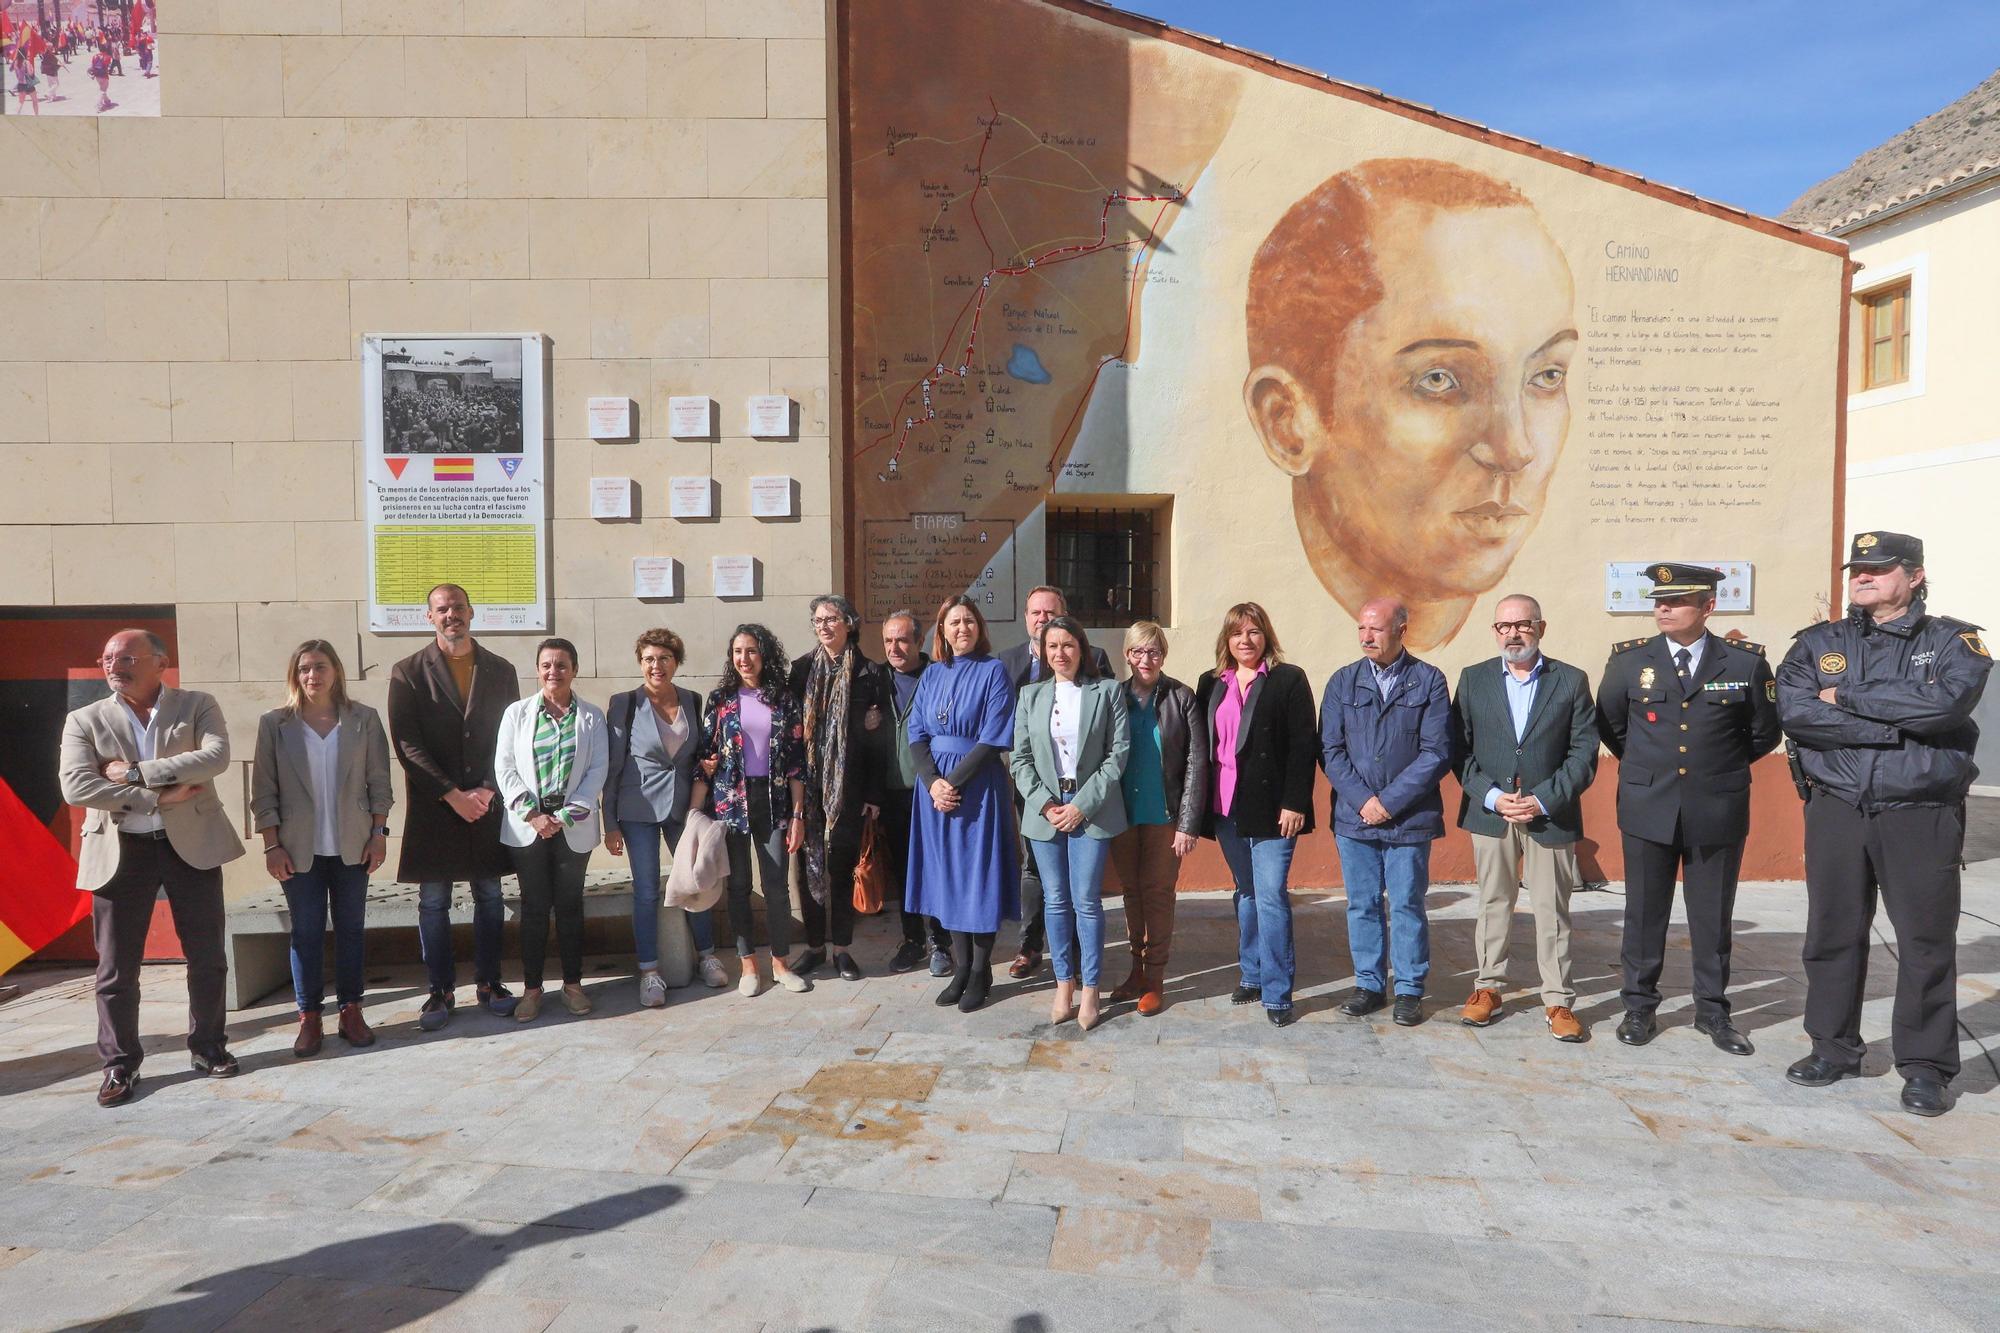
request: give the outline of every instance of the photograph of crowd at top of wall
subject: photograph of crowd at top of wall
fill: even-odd
[[[42,116],[159,116],[161,87],[157,43],[157,0],[0,0],[0,64],[4,64],[4,114]]]

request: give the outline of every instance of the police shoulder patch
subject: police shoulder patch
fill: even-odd
[[[1961,633],[1957,636],[1973,652],[1982,657],[1990,659],[1991,654],[1977,633],[1968,631]]]

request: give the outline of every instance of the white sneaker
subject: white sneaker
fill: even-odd
[[[812,990],[812,983],[798,972],[788,967],[781,969],[774,964],[773,969],[773,980],[789,992],[796,993],[803,993]]]
[[[759,969],[754,962],[749,962],[744,965],[738,987],[739,994],[745,997],[753,997],[761,993],[763,985]]]
[[[647,971],[642,973],[639,979],[639,1002],[644,1007],[664,1007],[667,997],[665,983],[657,971]]]
[[[703,983],[710,988],[723,988],[728,984],[725,968],[717,957],[710,955],[701,960],[700,973]]]

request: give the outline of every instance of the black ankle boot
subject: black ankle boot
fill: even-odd
[[[981,1008],[988,998],[992,982],[992,971],[990,965],[983,968],[976,968],[971,971],[969,983],[963,988],[963,993],[957,1000],[957,1006],[961,1013],[971,1013]]]
[[[960,933],[954,931],[951,942],[951,952],[953,971],[951,980],[935,999],[936,1006],[945,1007],[960,1003],[972,976],[970,941]]]

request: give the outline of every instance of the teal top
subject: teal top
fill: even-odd
[[[1143,706],[1126,689],[1130,738],[1130,751],[1121,782],[1130,824],[1163,825],[1169,822],[1165,796],[1156,689]]]

